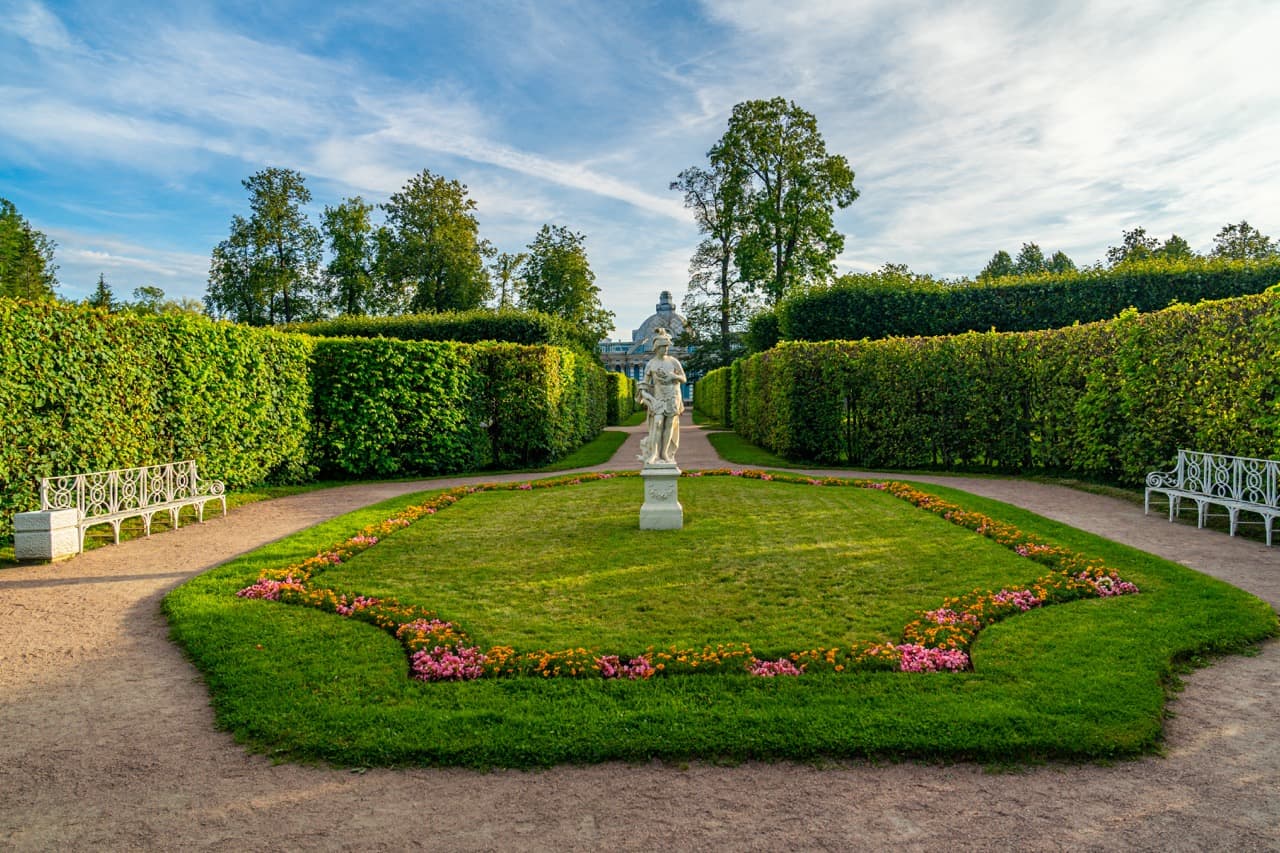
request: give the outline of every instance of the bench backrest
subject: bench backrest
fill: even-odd
[[[83,518],[103,517],[196,496],[199,484],[195,460],[174,463],[46,478],[41,481],[41,510],[78,509]]]
[[[1280,506],[1280,461],[1241,457],[1184,450],[1179,450],[1176,471],[1179,488],[1216,497],[1272,507]]]

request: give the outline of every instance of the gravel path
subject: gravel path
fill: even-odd
[[[565,849],[1021,849],[1280,850],[1280,646],[1270,642],[1257,657],[1231,657],[1189,677],[1167,728],[1167,755],[1107,766],[1051,766],[993,774],[978,766],[842,763],[822,769],[785,763],[728,767],[613,764],[542,771],[376,770],[360,773],[325,767],[281,765],[245,752],[215,724],[200,676],[169,641],[158,603],[170,588],[232,557],[361,505],[431,486],[527,477],[477,477],[409,483],[355,485],[247,506],[201,525],[96,550],[63,564],[3,570],[0,581],[0,849],[450,850]],[[1280,604],[1280,550],[1148,517],[1130,503],[1056,487],[996,479],[914,476],[988,496],[1179,561]],[[679,464],[686,469],[724,465],[686,414]],[[638,435],[633,435],[608,467],[632,467]]]

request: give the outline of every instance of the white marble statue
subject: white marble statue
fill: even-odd
[[[679,416],[684,410],[681,386],[687,380],[681,362],[668,354],[672,341],[668,332],[661,328],[655,330],[653,341],[654,355],[646,365],[641,381],[637,385],[636,401],[647,409],[647,433],[641,444],[641,453],[638,458],[647,465],[653,463],[674,464],[679,444]]]

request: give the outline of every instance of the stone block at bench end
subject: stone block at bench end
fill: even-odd
[[[58,561],[71,558],[80,552],[80,535],[78,527],[78,510],[71,509],[20,513],[14,515],[14,538],[15,558],[20,561]]]

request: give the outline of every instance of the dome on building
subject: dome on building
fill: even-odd
[[[675,310],[670,291],[663,290],[660,294],[659,301],[656,307],[656,312],[644,321],[639,328],[632,332],[632,342],[636,344],[644,343],[651,339],[656,329],[666,329],[673,339],[678,339],[685,329],[687,320]]]
[[[645,320],[638,329],[632,331],[632,341],[614,340],[603,341],[598,345],[602,361],[607,369],[621,373],[637,380],[641,378],[644,366],[652,356],[652,342],[658,330],[665,330],[673,340],[678,340],[687,328],[686,318],[675,310],[670,291],[663,290],[660,295],[655,313]],[[669,354],[678,358],[686,357],[692,350],[677,345],[670,348]],[[683,390],[686,400],[691,398],[692,381],[683,385]]]

